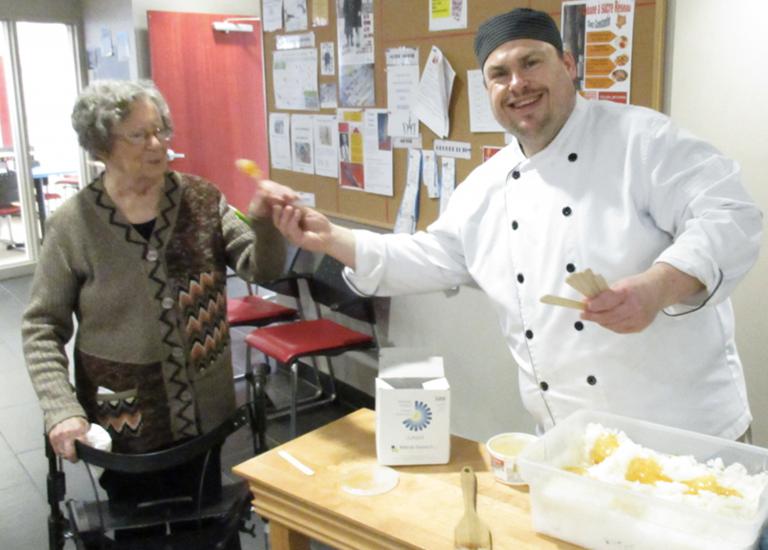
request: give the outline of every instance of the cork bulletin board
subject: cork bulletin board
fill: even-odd
[[[439,47],[456,72],[449,108],[450,134],[445,139],[472,143],[472,159],[456,159],[456,179],[457,185],[481,162],[483,146],[504,146],[504,138],[502,133],[471,133],[469,129],[468,89],[466,70],[478,69],[473,50],[473,40],[476,29],[486,18],[519,7],[528,7],[548,12],[560,24],[561,0],[468,0],[467,29],[429,32],[429,0],[374,0],[375,88],[375,108],[386,108],[386,73],[385,50],[405,46],[419,49],[420,73],[433,45]],[[392,229],[405,186],[408,149],[393,149],[394,197],[388,197],[340,188],[338,179],[270,168],[270,177],[302,191],[314,193],[318,210],[332,217],[386,229]],[[666,11],[666,0],[635,0],[635,10],[632,55],[631,103],[661,109]],[[264,32],[265,75],[268,112],[293,113],[276,109],[272,81],[272,53],[275,49],[276,36],[290,33]],[[315,32],[315,44],[337,40],[335,0],[329,3],[329,26],[311,27],[312,13],[309,13],[310,28],[298,33]],[[420,192],[418,229],[423,229],[438,217],[440,200],[428,198],[426,192]],[[419,124],[423,147],[430,150],[437,136],[423,124]],[[319,83],[335,82],[338,77],[338,57],[334,76],[318,75]],[[317,111],[295,111],[304,114],[335,114],[335,109],[322,109]],[[338,56],[338,44],[334,52]]]

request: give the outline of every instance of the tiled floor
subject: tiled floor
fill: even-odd
[[[23,358],[20,331],[20,319],[28,299],[31,276],[0,281],[0,550],[43,550],[48,547],[47,528],[46,482],[47,464],[44,454],[42,431],[42,417],[35,394],[29,380]],[[299,415],[299,432],[304,433],[347,414],[351,409],[343,405],[333,405]],[[246,430],[242,430],[225,445],[222,458],[224,472],[252,455],[251,442]],[[66,463],[67,495],[73,497],[92,498],[89,479],[82,466]],[[287,418],[269,422],[267,436],[270,447],[288,440]],[[232,329],[233,357],[236,371],[242,371],[244,352],[242,340],[248,329]],[[279,406],[287,394],[285,378],[272,376],[268,385],[269,395]],[[241,538],[244,550],[265,547],[262,535],[254,538],[244,534]],[[242,400],[242,382],[238,382],[238,396]],[[231,292],[241,292],[233,281]],[[69,541],[66,548],[70,549],[75,546]],[[313,544],[313,548],[325,548],[321,545]],[[262,527],[257,520],[259,533]]]

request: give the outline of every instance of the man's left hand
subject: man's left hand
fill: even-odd
[[[684,273],[665,263],[656,263],[645,272],[618,281],[607,290],[591,298],[586,300],[586,309],[580,318],[595,322],[608,329],[618,333],[629,333],[640,332],[649,326],[663,308],[682,301],[705,288],[699,280]]]

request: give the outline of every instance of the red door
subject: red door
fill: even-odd
[[[253,32],[221,32],[213,29],[212,23],[239,16],[147,11],[152,77],[169,103],[175,131],[170,147],[177,153],[185,155],[171,162],[172,169],[202,176],[218,186],[231,204],[244,211],[251,197],[253,185],[249,178],[236,170],[234,163],[239,157],[255,160],[266,176],[269,170],[261,24],[258,20],[245,22],[253,27]]]

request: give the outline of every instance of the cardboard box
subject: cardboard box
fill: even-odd
[[[450,457],[450,390],[448,382],[444,375],[442,357],[431,356],[424,350],[409,348],[384,348],[380,350],[379,375],[376,380],[376,442],[378,463],[384,465],[448,464]]]

